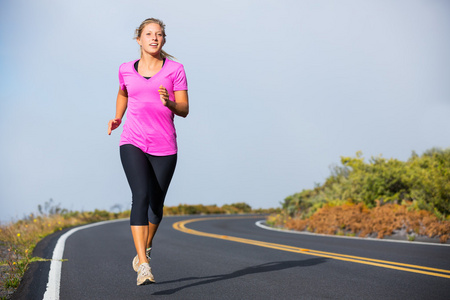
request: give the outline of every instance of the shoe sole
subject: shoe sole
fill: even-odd
[[[138,260],[139,260],[137,255],[136,255],[133,260],[132,265],[135,272],[139,271],[138,270]]]
[[[143,285],[147,285],[155,283],[155,281],[151,281],[150,279],[146,279],[143,283],[139,284],[136,285],[140,286]]]

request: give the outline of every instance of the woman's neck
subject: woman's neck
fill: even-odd
[[[152,69],[159,68],[161,67],[163,60],[163,59],[159,53],[158,56],[154,56],[144,53],[142,55],[139,63],[140,65],[145,67],[150,70]]]
[[[142,55],[142,56],[138,64],[138,73],[144,77],[152,77],[161,70],[162,67],[164,63],[164,61],[159,54],[158,57],[156,57],[149,55]]]

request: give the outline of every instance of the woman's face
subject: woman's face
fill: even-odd
[[[155,23],[151,23],[146,25],[142,31],[141,35],[137,39],[138,44],[142,47],[142,50],[152,55],[158,55],[160,52],[165,42],[165,40],[161,26]]]

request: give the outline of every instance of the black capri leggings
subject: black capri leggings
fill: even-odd
[[[166,156],[155,156],[145,153],[140,149],[130,144],[120,145],[120,155],[122,163],[132,194],[132,204],[130,220],[130,225],[135,226],[148,225],[148,223],[157,224],[161,222],[163,215],[164,200],[176,166],[177,158],[177,154]]]

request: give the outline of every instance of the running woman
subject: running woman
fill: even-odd
[[[141,52],[141,58],[119,65],[119,89],[116,102],[116,115],[108,124],[108,134],[120,126],[123,116],[127,110],[127,115],[119,145],[121,161],[132,193],[132,204],[130,220],[131,230],[137,254],[132,261],[133,268],[137,273],[137,285],[143,285],[155,282],[149,263],[152,244],[153,239],[163,216],[163,207],[166,194],[175,169],[177,158],[177,150],[176,133],[173,121],[175,115],[186,117],[189,112],[187,81],[183,65],[172,60],[174,58],[162,50],[166,41],[165,26],[163,22],[157,19],[150,18],[143,21],[135,32],[135,38],[140,46]]]

